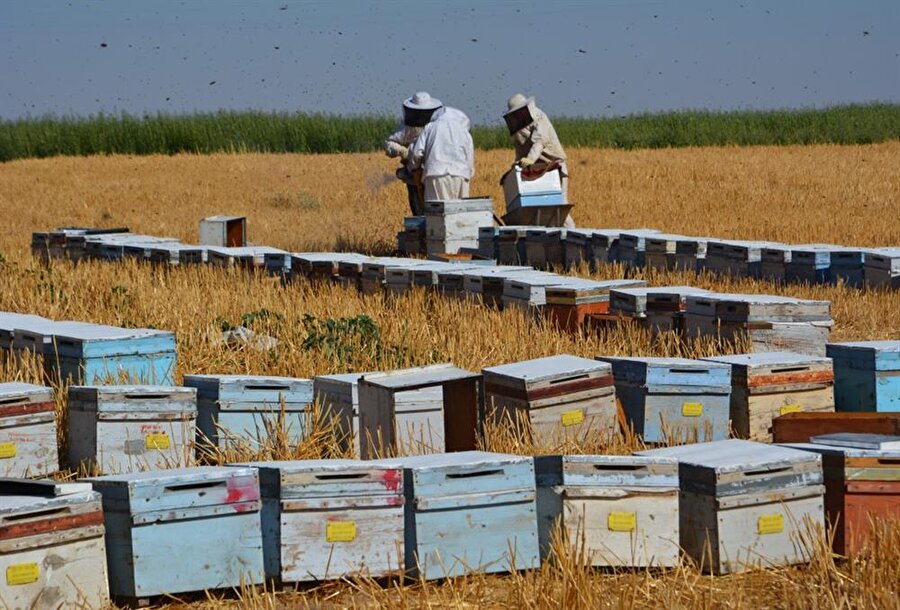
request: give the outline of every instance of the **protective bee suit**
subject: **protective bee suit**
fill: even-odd
[[[471,122],[464,113],[454,108],[444,107],[434,112],[429,122],[409,150],[407,166],[411,169],[423,168],[423,176],[425,201],[455,199],[469,197],[469,183],[474,174],[474,144],[469,130]]]
[[[568,203],[567,195],[568,179],[567,157],[555,130],[549,119],[543,111],[536,107],[534,97],[527,98],[521,94],[514,94],[508,101],[508,110],[504,115],[515,149],[516,160],[523,169],[523,173],[541,174],[546,171],[559,170],[563,200]],[[566,219],[565,226],[572,229],[575,225],[570,214]]]
[[[440,100],[433,98],[426,92],[418,92],[403,102],[403,121],[393,133],[385,140],[384,145],[386,155],[391,158],[400,158],[402,165],[396,172],[397,178],[406,184],[410,208],[413,215],[424,215],[424,205],[422,197],[422,189],[421,172],[417,173],[410,171],[405,165],[408,158],[408,148],[417,139],[435,111],[443,106]]]

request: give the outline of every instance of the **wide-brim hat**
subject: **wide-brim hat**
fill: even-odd
[[[535,98],[532,96],[523,99],[525,100],[509,109],[504,113],[504,117],[508,115],[512,114],[519,110],[528,106],[533,106],[535,102]]]
[[[426,92],[417,92],[417,93],[403,101],[403,106],[413,110],[435,110],[439,108],[443,105],[441,101],[432,97]]]

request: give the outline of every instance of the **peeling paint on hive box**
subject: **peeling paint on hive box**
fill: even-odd
[[[55,472],[59,469],[57,449],[57,430],[55,414],[56,404],[52,388],[16,382],[0,383],[0,476],[9,477],[43,477]]]

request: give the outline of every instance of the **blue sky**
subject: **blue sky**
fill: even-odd
[[[687,108],[724,109],[802,107],[873,101],[900,102],[900,1],[623,0],[584,2],[408,2],[394,1],[270,2],[137,0],[71,1],[0,0],[0,118],[9,119],[27,115],[209,111],[223,108],[356,114],[399,113],[399,101],[419,88],[466,112],[478,123],[498,123],[508,96],[519,91],[530,94],[552,115],[603,116]]]

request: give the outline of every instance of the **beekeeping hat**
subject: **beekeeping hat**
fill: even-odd
[[[521,129],[530,125],[533,121],[533,114],[531,110],[534,106],[534,97],[530,97],[526,98],[523,94],[517,93],[509,98],[507,104],[508,110],[503,116],[509,130],[510,134],[514,134]]]
[[[404,124],[411,127],[422,127],[429,122],[433,113],[442,106],[441,101],[431,97],[429,93],[425,92],[418,92],[403,102],[404,120]]]

